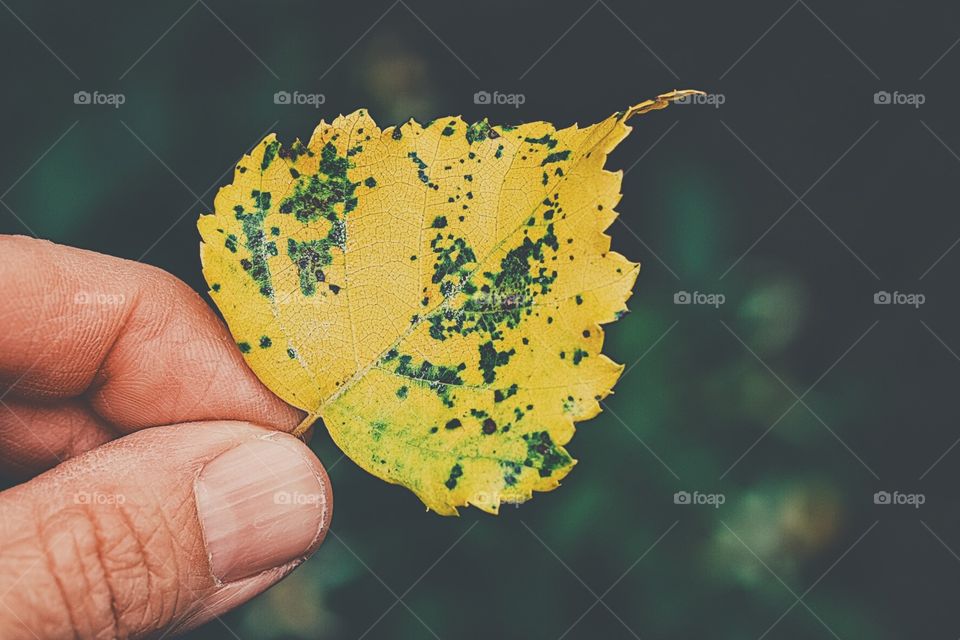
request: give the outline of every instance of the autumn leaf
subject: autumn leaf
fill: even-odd
[[[623,369],[601,353],[604,325],[623,314],[640,266],[611,250],[607,229],[615,217],[622,174],[603,170],[607,155],[631,130],[626,121],[693,92],[675,91],[634,106],[592,126],[560,129],[541,121],[514,126],[467,123],[457,116],[380,129],[364,109],[318,125],[309,142],[283,147],[271,134],[238,163],[233,183],[218,192],[214,214],[200,216],[201,257],[210,292],[252,370],[277,396],[309,413],[302,430],[321,416],[334,441],[355,462],[375,476],[411,489],[431,509],[446,516],[469,504],[495,514],[502,502],[521,502],[558,486],[575,463],[564,447],[574,434],[574,423],[595,416]]]

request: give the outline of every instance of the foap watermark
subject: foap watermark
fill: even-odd
[[[304,105],[311,106],[314,108],[318,108],[326,102],[325,94],[319,93],[305,93],[298,91],[288,92],[290,91],[276,91],[273,96],[273,102],[277,105],[292,105],[297,106]]]
[[[673,503],[679,505],[707,505],[717,509],[726,502],[726,498],[724,494],[720,493],[704,493],[697,491],[690,492],[686,491],[678,491],[673,494]]]
[[[726,102],[725,94],[719,93],[702,93],[698,92],[676,99],[674,103],[680,105],[707,105],[717,109]]]
[[[896,305],[911,306],[918,308],[925,303],[925,295],[921,293],[911,293],[895,291],[894,292],[882,291],[878,291],[874,293],[873,300],[875,305]]]
[[[474,93],[473,98],[474,104],[481,105],[509,105],[518,108],[526,102],[525,94],[521,93],[505,93],[498,91],[489,92],[484,90],[481,90]]]
[[[887,492],[889,491],[879,491],[874,493],[873,498],[874,504],[879,505],[913,506],[916,510],[927,501],[924,493],[903,493],[899,491]]]
[[[75,504],[88,505],[116,505],[123,504],[127,501],[125,495],[121,494],[97,492],[79,491],[74,494],[73,499]]]
[[[79,291],[74,294],[74,303],[78,305],[96,305],[117,306],[124,305],[126,298],[124,293],[109,293],[99,292]]]
[[[96,90],[92,92],[81,90],[73,93],[73,102],[77,105],[94,105],[99,106],[103,105],[118,108],[126,102],[125,94],[121,93],[103,93]]]
[[[279,505],[297,505],[301,506],[314,505],[322,504],[323,499],[322,495],[318,493],[307,493],[299,492],[279,491],[274,493],[273,502]]]
[[[511,293],[493,291],[475,293],[463,305],[456,308],[448,308],[442,311],[442,315],[445,320],[452,320],[464,321],[473,319],[478,321],[483,316],[490,314],[509,314],[522,309],[527,309],[533,305],[533,298],[525,293]],[[445,287],[441,286],[441,294]]]
[[[490,492],[480,491],[472,496],[469,500],[469,503],[481,508],[486,508],[499,509],[500,505],[507,504],[513,505],[515,508],[519,508],[520,503],[515,500],[506,499],[498,492]]]
[[[896,105],[911,106],[917,109],[926,102],[925,94],[919,93],[904,93],[897,91],[890,92],[882,90],[875,92],[873,98],[874,104],[881,105]]]
[[[684,291],[676,291],[673,296],[673,303],[679,305],[705,305],[717,308],[725,303],[725,295],[721,293],[709,293],[696,291],[692,292]]]
[[[473,296],[471,299],[475,307],[482,310],[490,310],[509,311],[530,306],[534,303],[531,296],[521,292],[508,293],[495,291],[485,293],[481,292]]]

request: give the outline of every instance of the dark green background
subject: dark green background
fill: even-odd
[[[960,236],[957,202],[960,138],[956,112],[960,49],[947,51],[960,35],[960,6],[931,2],[628,2],[274,2],[6,2],[0,9],[3,147],[0,163],[0,232],[27,233],[164,267],[203,292],[195,224],[238,157],[271,129],[284,140],[308,136],[319,119],[366,106],[381,124],[453,114],[507,123],[536,119],[588,123],[667,89],[693,87],[725,95],[722,107],[680,105],[635,120],[636,131],[612,156],[608,167],[627,169],[613,244],[643,265],[629,315],[610,329],[605,352],[631,367],[600,417],[582,425],[569,450],[581,461],[560,489],[494,518],[469,509],[456,519],[425,513],[413,494],[365,475],[318,430],[313,446],[330,470],[337,501],[332,534],[314,558],[269,593],[193,634],[201,638],[481,638],[676,638],[855,638],[956,638],[960,633],[960,529],[957,486],[960,448],[931,467],[957,439],[960,332],[956,288],[959,248],[928,269]],[[872,304],[875,291],[923,292],[928,300],[920,309]],[[724,293],[720,309],[672,304],[677,290]],[[75,90],[124,93],[120,109],[72,103]],[[278,90],[325,94],[321,109],[273,104]],[[877,490],[924,493],[922,508],[873,504]],[[523,107],[474,105],[477,90],[524,93]],[[922,108],[873,104],[878,90],[925,94]],[[721,508],[673,504],[677,490],[724,494]],[[727,475],[723,473],[776,423]],[[720,276],[762,236],[735,268]]]

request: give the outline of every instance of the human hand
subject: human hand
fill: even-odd
[[[304,416],[272,395],[247,368],[229,333],[199,296],[173,276],[149,266],[27,238],[3,236],[0,247],[0,473],[23,483],[0,493],[0,633],[3,638],[93,638],[138,637],[188,629],[220,615],[266,589],[290,572],[320,545],[328,529],[332,507],[329,479],[318,460],[302,442],[288,434]]]

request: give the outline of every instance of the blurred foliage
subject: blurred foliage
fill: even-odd
[[[722,111],[682,105],[637,120],[635,133],[611,159],[611,169],[627,169],[613,247],[644,264],[628,316],[609,329],[606,352],[629,367],[602,415],[581,426],[570,450],[581,461],[560,489],[494,518],[472,512],[450,520],[424,512],[415,497],[363,474],[318,430],[312,444],[330,471],[337,499],[333,530],[320,552],[275,589],[191,635],[197,638],[412,638],[443,637],[623,638],[756,638],[774,624],[767,638],[927,638],[960,627],[952,600],[960,585],[960,567],[910,512],[877,509],[870,498],[877,489],[918,487],[929,494],[925,522],[958,550],[960,522],[944,505],[956,504],[956,455],[946,457],[921,483],[916,479],[956,439],[955,393],[960,367],[907,310],[884,309],[881,323],[840,359],[879,316],[870,299],[874,290],[919,287],[916,278],[960,231],[957,217],[936,214],[956,207],[950,178],[960,170],[910,114],[883,112],[885,120],[806,200],[883,278],[880,283],[799,204],[735,264],[795,198],[723,126],[730,125],[796,190],[811,184],[877,116],[869,100],[875,81],[810,15],[797,8],[720,84],[729,99]],[[747,3],[734,19],[721,4],[652,6],[612,1],[608,4],[681,74],[680,83],[600,4],[535,64],[586,8],[542,2],[457,4],[430,2],[387,4],[201,2],[165,31],[190,6],[10,2],[12,8],[77,71],[77,81],[9,15],[0,25],[5,81],[6,152],[0,165],[10,213],[0,209],[0,232],[27,232],[14,214],[40,236],[162,266],[202,291],[195,222],[242,151],[273,129],[285,140],[308,136],[319,119],[367,106],[380,123],[461,113],[470,120],[593,122],[624,106],[676,86],[717,87],[716,77],[775,19],[767,3]],[[910,64],[921,69],[954,39],[960,13],[940,5],[923,22],[899,3],[887,1],[831,6],[825,19],[875,61],[907,78],[918,75],[883,38],[908,23],[926,44]],[[960,250],[921,283],[931,301],[922,315],[947,343],[960,348],[957,307],[951,284]],[[72,104],[74,90],[123,91],[128,101],[117,110]],[[933,101],[923,115],[946,139],[960,144],[956,119]],[[958,56],[952,56],[926,88],[949,106]],[[522,107],[473,104],[473,92],[483,89],[525,93]],[[672,304],[678,290],[724,293],[721,308]],[[320,109],[272,103],[277,90],[325,94]],[[725,495],[720,507],[673,504],[677,491]],[[76,126],[17,183],[18,177],[76,120]],[[911,185],[925,195],[920,209]]]

